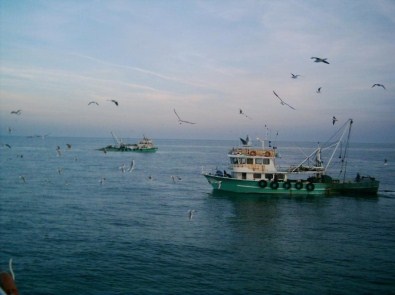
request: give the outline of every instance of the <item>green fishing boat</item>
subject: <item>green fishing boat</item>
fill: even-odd
[[[109,145],[105,147],[99,149],[100,151],[107,152],[130,152],[151,153],[155,152],[159,149],[154,144],[152,140],[144,136],[142,140],[135,144],[125,143],[120,139],[112,132],[111,133],[116,143],[115,145]]]
[[[356,178],[351,180],[346,180],[345,176],[341,179],[333,179],[327,172],[331,164],[334,155],[336,151],[346,134],[348,133],[346,147],[347,149],[353,120],[349,119],[344,126],[343,131],[338,141],[324,148],[319,146],[316,150],[303,160],[300,164],[283,169],[279,168],[276,162],[278,153],[275,147],[265,147],[265,141],[261,141],[262,147],[253,147],[248,137],[242,140],[242,146],[233,148],[227,153],[230,161],[230,173],[225,170],[217,170],[211,173],[204,172],[203,175],[208,181],[215,191],[222,191],[253,194],[282,195],[319,195],[342,194],[377,194],[380,182],[371,177],[362,177],[358,174]],[[328,165],[324,166],[321,156],[322,149],[334,149],[327,164]],[[347,161],[343,158],[342,161],[346,166]],[[347,155],[346,149],[343,154]],[[346,171],[344,166],[341,170]]]

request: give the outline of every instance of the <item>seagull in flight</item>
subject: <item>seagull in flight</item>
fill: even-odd
[[[295,110],[295,108],[283,101],[278,95],[275,91],[273,91],[274,95],[279,99],[281,104],[284,105],[286,105],[292,109]]]
[[[382,84],[376,83],[374,84],[373,84],[372,88],[377,86],[380,87],[381,87],[386,90],[385,86]]]
[[[107,100],[113,102],[117,107],[119,105],[118,101],[114,100]]]
[[[22,111],[23,110],[18,109],[17,111],[11,111],[11,114],[20,115]]]
[[[250,117],[246,114],[244,113],[242,109],[239,109],[239,114],[242,115],[243,115],[248,118],[251,119],[251,117]]]
[[[251,146],[251,142],[249,136],[247,135],[246,139],[240,138],[241,141],[244,146]]]
[[[130,166],[128,170],[128,172],[132,172],[134,169],[135,162],[136,161],[132,160]]]
[[[177,180],[181,181],[183,179],[181,177],[172,175],[171,177],[173,181],[173,183],[176,183],[176,179]]]
[[[98,106],[99,104],[95,101],[90,101],[88,104],[88,105],[95,104]]]
[[[310,58],[312,59],[316,59],[313,61],[317,63],[321,62],[324,63],[329,64],[329,61],[328,63],[327,58],[312,57]]]
[[[317,93],[319,93],[317,94],[321,93],[321,88],[323,87],[319,87],[316,92]]]
[[[333,116],[332,120],[333,126],[336,122],[337,121],[339,120],[334,116]]]
[[[300,76],[302,75],[296,74],[291,73],[291,77],[292,79],[296,79]]]
[[[193,216],[196,211],[193,209],[192,210],[188,210],[188,216],[189,220],[192,220]]]
[[[180,124],[184,123],[191,124],[197,124],[189,121],[182,120],[178,114],[177,113],[175,109],[173,109],[176,116],[177,116],[179,123]]]

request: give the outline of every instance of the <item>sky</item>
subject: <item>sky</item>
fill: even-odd
[[[188,0],[72,1],[21,1],[3,0],[0,4],[0,135],[27,136],[33,135],[110,137],[112,131],[124,138],[137,138],[145,135],[154,139],[233,139],[245,136],[296,141],[325,141],[349,118],[354,119],[352,139],[357,142],[395,143],[395,0],[276,1]],[[182,119],[196,124],[179,124],[174,108]],[[315,62],[311,57],[327,58],[328,64]],[[273,91],[294,109],[282,104]],[[291,73],[301,75],[296,79],[291,79]],[[383,84],[386,88],[371,86],[376,83]],[[111,102],[112,98],[120,102],[118,106]],[[10,113],[20,109],[20,116]],[[333,115],[339,120],[332,125]],[[95,100],[99,105],[87,104]]]

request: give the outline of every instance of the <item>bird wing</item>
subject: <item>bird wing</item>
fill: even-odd
[[[287,103],[284,102],[284,104],[291,108],[291,109],[296,110],[296,109]]]
[[[182,120],[179,121],[181,122],[191,124],[196,124],[196,123],[188,121]]]
[[[175,109],[173,109],[175,114],[176,114],[177,117],[179,121],[182,121],[178,114],[177,113]]]
[[[272,92],[275,94],[275,95],[280,101],[282,105],[286,105],[292,109],[296,110],[296,109],[281,99],[275,91]]]
[[[273,91],[274,95],[281,101],[283,101],[278,95],[275,91]]]
[[[128,169],[129,173],[131,171],[133,171],[135,162],[133,161],[135,160],[132,160],[130,166],[129,171]]]

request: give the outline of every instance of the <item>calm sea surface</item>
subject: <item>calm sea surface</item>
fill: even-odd
[[[357,174],[374,176],[381,181],[380,192],[377,197],[349,196],[311,197],[262,197],[251,195],[215,194],[201,173],[202,169],[227,168],[228,161],[226,153],[238,141],[155,140],[160,150],[153,154],[119,153],[105,153],[94,150],[112,143],[111,139],[65,138],[45,138],[0,137],[0,268],[4,270],[8,268],[8,260],[12,258],[17,285],[22,294],[395,294],[395,145],[362,144],[352,146],[347,170],[352,178]],[[290,143],[279,143],[280,164],[296,164],[314,149],[314,144],[300,143],[296,146]],[[135,163],[133,172],[121,172],[123,163],[128,168],[133,159]],[[196,211],[190,221],[187,212],[192,209]],[[172,176],[178,176],[182,179],[173,181]],[[384,159],[388,159],[388,165],[384,165]],[[56,153],[59,145],[61,154]]]

